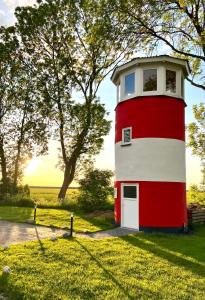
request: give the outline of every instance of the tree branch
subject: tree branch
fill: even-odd
[[[202,89],[205,90],[205,86],[204,86],[200,84],[198,84],[191,79],[187,77],[186,80],[187,78],[187,82],[188,81],[194,86]]]

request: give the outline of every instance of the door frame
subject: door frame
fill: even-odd
[[[123,220],[124,222],[123,217],[124,217],[123,212],[123,199],[128,199],[129,201],[129,199],[133,201],[134,198],[124,198],[123,195],[123,187],[126,186],[134,186],[136,187],[137,195],[136,201],[137,207],[137,214],[138,224],[136,224],[136,228],[131,228],[134,229],[139,230],[139,183],[130,183],[122,182],[121,185],[121,197],[120,201],[121,205],[121,222],[120,226],[122,227],[129,228],[124,226],[123,225]]]

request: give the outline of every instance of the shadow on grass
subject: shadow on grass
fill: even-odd
[[[38,231],[38,229],[35,225],[35,229],[37,240],[38,242],[43,255],[45,255],[45,252],[46,248],[45,248],[43,243],[40,238]]]
[[[0,299],[11,299],[20,300],[24,299],[24,294],[20,291],[19,290],[16,286],[11,285],[9,282],[9,278],[10,274],[7,274],[3,273],[0,277]]]
[[[75,210],[73,210],[76,215],[82,219],[88,222],[94,226],[99,227],[98,231],[106,230],[114,228],[118,226],[115,224],[114,218],[114,214],[113,212],[113,217],[109,216],[104,216],[103,214],[98,216],[89,216],[90,213],[77,209]],[[83,229],[78,231],[80,232],[84,232],[82,231],[86,228],[81,228]],[[108,211],[110,212],[111,210],[110,208]],[[103,212],[107,212],[104,209]]]
[[[0,220],[3,220],[15,222],[25,222],[30,219],[33,218],[33,208],[25,207],[20,207],[4,206],[0,206]]]
[[[163,235],[141,234],[143,235],[128,236],[124,236],[120,238],[136,247],[138,247],[170,262],[181,267],[183,267],[188,270],[201,276],[205,277],[205,237],[203,240],[201,237],[193,236],[177,236]]]
[[[123,294],[129,299],[135,300],[139,298],[138,297],[135,293],[135,295],[130,295],[128,288],[123,287],[122,283],[118,281],[114,275],[104,267],[102,263],[94,256],[86,246],[82,244],[79,240],[75,239],[75,242],[80,245],[85,252],[90,256],[93,261],[97,264],[98,268],[101,268],[108,278],[112,281],[114,285],[116,285]],[[141,287],[138,287],[139,291],[136,291],[136,293],[140,291],[140,293],[143,291],[146,295],[147,299],[151,299],[155,296],[158,300],[157,293],[153,293],[150,291]]]
[[[110,218],[102,217],[86,217],[82,215],[81,217],[80,215],[80,217],[88,222],[93,225],[97,227],[99,227],[100,228],[96,231],[100,231],[112,229],[118,226],[114,223],[114,219]]]

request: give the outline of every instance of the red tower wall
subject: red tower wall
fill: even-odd
[[[120,102],[116,108],[115,140],[115,144],[116,143],[122,140],[122,129],[127,127],[132,126],[132,138],[144,138],[155,137],[177,139],[184,141],[185,139],[185,117],[184,110],[185,104],[183,100],[171,97],[163,96],[147,96],[145,97],[141,97],[135,98]]]
[[[185,118],[184,114],[185,104],[183,100],[177,98],[165,96],[147,96],[145,97],[139,97],[120,102],[116,108],[115,141],[116,144],[122,142],[122,129],[128,127],[132,127],[132,140],[155,138],[176,140],[185,142]],[[160,229],[164,228],[168,230],[176,229],[176,231],[181,228],[187,223],[186,202],[186,188],[185,179],[180,181],[173,178],[170,182],[166,180],[155,180],[135,179],[133,174],[132,180],[124,178],[116,178],[115,186],[117,189],[117,197],[115,200],[115,219],[116,223],[120,223],[121,219],[121,183],[139,183],[139,228],[143,230]]]

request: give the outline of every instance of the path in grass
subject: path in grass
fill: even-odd
[[[101,230],[106,230],[115,227],[113,215],[102,215],[96,216],[83,214],[82,212],[75,211],[74,214],[74,230],[77,232],[93,232]],[[68,210],[58,209],[52,209],[38,208],[37,213],[36,224],[50,227],[54,227],[64,229],[68,229],[70,226],[70,213]],[[20,222],[24,223],[29,221],[29,220],[33,219],[33,215],[34,211],[33,208],[25,207],[20,207],[0,206],[0,220],[4,220],[14,222]]]
[[[60,236],[61,236],[67,231],[65,231],[61,229],[49,228],[50,227],[37,226],[29,224],[17,223],[5,221],[0,221],[0,244],[1,246],[13,244],[17,244],[22,242],[39,240],[39,243],[42,239]]]
[[[59,239],[55,241],[44,240],[41,244],[34,242],[12,246],[6,251],[0,248],[0,271],[4,265],[10,266],[12,272],[8,275],[0,274],[0,293],[9,299],[18,300],[22,299],[29,300],[49,299],[53,300],[82,299],[96,299],[100,300],[109,299],[127,300],[125,299],[187,300],[194,299],[203,300],[205,292],[205,227],[203,227],[198,235],[166,235],[160,234],[156,235],[140,234],[132,235],[121,238],[114,238],[99,240],[77,238],[71,239]]]
[[[54,237],[62,237],[64,234],[69,235],[71,231],[66,231],[61,229],[51,228],[42,226],[38,226],[29,224],[17,223],[5,221],[0,221],[0,246],[15,244],[28,241],[33,241],[37,240],[40,242],[42,239]],[[101,239],[110,237],[114,237],[123,236],[136,232],[136,231],[118,227],[110,230],[87,234],[75,234],[76,237],[83,237],[97,239]]]

